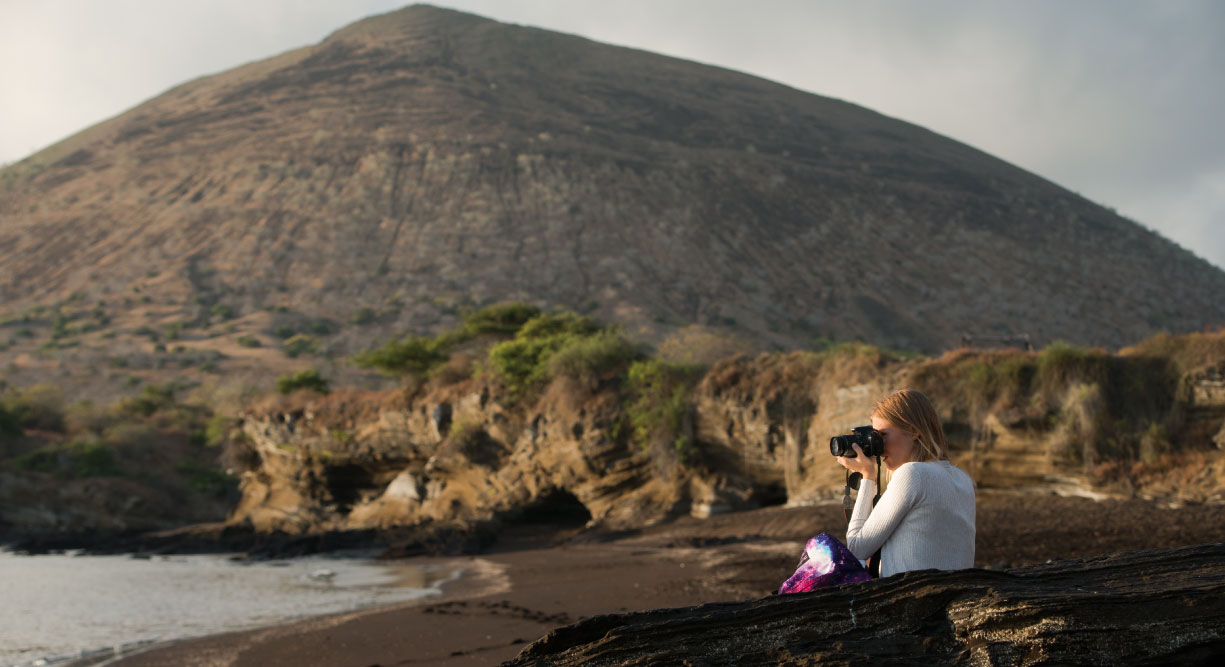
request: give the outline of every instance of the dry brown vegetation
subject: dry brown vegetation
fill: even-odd
[[[1184,332],[1222,321],[1225,274],[1130,221],[1008,164],[925,130],[846,104],[742,74],[418,5],[341,29],[319,44],[189,82],[0,172],[0,366],[15,383],[57,382],[72,397],[112,395],[130,375],[157,385],[171,380],[169,371],[196,380],[239,378],[264,390],[269,379],[350,355],[400,331],[428,335],[455,325],[464,311],[511,298],[554,304],[625,326],[634,338],[654,343],[668,362],[708,364],[731,353],[804,347],[819,337],[862,340],[932,353],[955,343],[963,332],[1027,331],[1036,339],[1119,345],[1161,330]],[[380,385],[377,380],[340,364],[326,373],[334,384]],[[848,263],[868,259],[871,271],[847,271]]]

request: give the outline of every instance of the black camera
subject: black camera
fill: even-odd
[[[861,426],[852,429],[852,433],[848,435],[840,435],[832,437],[830,441],[830,451],[833,456],[858,457],[852,445],[857,444],[867,457],[883,456],[884,441],[881,433],[870,426]]]

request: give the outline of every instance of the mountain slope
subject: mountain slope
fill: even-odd
[[[699,323],[739,333],[762,345],[803,346],[818,336],[930,351],[957,345],[962,334],[1030,333],[1040,344],[1057,338],[1103,346],[1129,343],[1160,330],[1185,331],[1225,322],[1225,273],[1152,232],[1047,181],[957,142],[862,108],[738,73],[426,6],[415,6],[351,24],[314,46],[187,83],[5,170],[0,180],[0,316],[13,317],[41,304],[104,303],[111,328],[128,334],[142,326],[197,326],[201,341],[218,334],[205,320],[233,316],[228,336],[246,332],[266,337],[281,319],[331,320],[329,350],[348,354],[398,330],[436,330],[465,307],[513,298],[569,307],[626,325],[653,341],[681,324]]]

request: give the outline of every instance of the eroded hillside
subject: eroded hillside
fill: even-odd
[[[463,310],[510,298],[561,306],[626,325],[633,335],[655,343],[687,323],[738,334],[758,349],[806,347],[817,336],[933,353],[956,346],[964,334],[1029,333],[1040,346],[1056,339],[1116,347],[1163,330],[1183,332],[1225,322],[1225,274],[1142,227],[1057,186],[957,142],[861,108],[738,73],[431,7],[416,6],[349,25],[318,44],[187,83],[4,170],[0,185],[0,352],[11,376],[29,379],[115,364],[143,378],[149,366],[215,367],[248,379],[308,364],[287,359],[287,339],[304,334],[293,353],[316,359],[351,354],[393,333],[438,331],[454,324]]]

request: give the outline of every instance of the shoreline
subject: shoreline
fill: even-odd
[[[460,564],[465,574],[442,587],[442,594],[403,603],[305,619],[272,626],[168,642],[95,664],[135,667],[143,665],[227,665],[386,664],[386,653],[417,654],[417,658],[401,658],[390,664],[496,664],[514,657],[524,646],[555,627],[572,623],[588,616],[660,606],[665,598],[691,605],[704,601],[698,595],[675,599],[668,573],[658,568],[640,568],[636,559],[646,556],[656,565],[670,558],[655,547],[595,543],[516,546],[493,554],[436,560]],[[604,587],[623,576],[636,578],[614,593]],[[406,561],[421,566],[437,559],[432,557],[412,557]],[[586,577],[592,571],[604,571],[604,578]],[[351,639],[371,636],[378,638],[374,642]],[[583,589],[594,583],[597,595]],[[686,553],[679,549],[672,557]]]
[[[456,558],[441,557],[437,558],[423,557],[419,559],[409,559],[412,565],[452,570],[451,576],[433,583],[427,590],[437,588],[438,594],[427,593],[411,600],[375,605],[326,614],[289,618],[281,622],[222,632],[160,640],[142,641],[112,649],[100,648],[80,657],[52,658],[46,665],[58,667],[101,667],[124,664],[129,660],[141,660],[146,653],[167,650],[175,650],[183,644],[200,641],[226,642],[232,638],[254,635],[262,639],[286,628],[305,628],[313,631],[337,623],[358,619],[369,614],[407,609],[418,606],[456,600],[485,593],[495,594],[507,588],[503,570],[496,565],[474,556],[471,561],[459,564]]]
[[[418,605],[481,591],[498,591],[507,588],[502,570],[482,559],[435,558],[380,562],[372,553],[270,560],[256,563],[235,562],[234,554],[205,554],[141,557],[63,553],[35,556],[7,553],[35,586],[17,588],[19,598],[30,603],[30,591],[55,590],[71,599],[73,589],[47,589],[41,578],[57,579],[56,573],[67,567],[95,576],[117,577],[121,588],[103,587],[102,598],[114,601],[99,609],[96,595],[62,614],[54,612],[55,606],[35,611],[35,635],[11,634],[18,642],[2,664],[18,666],[45,665],[84,667],[106,664],[194,640],[263,632],[297,624],[318,624],[368,613]],[[166,622],[139,612],[148,594],[132,593],[133,577],[158,581],[186,575],[212,584],[165,587],[157,583],[152,590],[189,597],[175,605],[159,605],[161,619],[181,608],[185,623]],[[122,613],[127,608],[134,613],[124,624],[94,622],[94,613]],[[281,601],[248,607],[243,601],[253,600],[243,582],[254,583],[258,598]],[[80,577],[68,578],[72,586],[87,585]],[[216,600],[233,597],[234,602],[217,606]],[[82,632],[72,630],[77,623],[90,626]],[[225,591],[237,585],[237,596]],[[36,562],[48,558],[55,559],[45,565]],[[58,630],[46,633],[47,623]],[[66,646],[52,638],[66,638]]]
[[[407,564],[453,563],[465,568],[464,575],[442,587],[442,594],[410,602],[298,620],[268,627],[174,641],[111,659],[104,664],[131,667],[150,665],[443,665],[450,666],[496,664],[514,657],[528,644],[557,628],[597,614],[622,613],[766,597],[791,574],[804,539],[824,529],[840,536],[846,524],[838,506],[773,507],[700,519],[686,518],[614,535],[556,532],[523,540],[508,534],[480,556],[442,557],[416,556],[403,560]],[[979,494],[976,568],[1004,569],[1054,560],[1092,557],[1116,552],[1225,541],[1225,506],[1199,505],[1191,512],[1144,500],[1096,500],[1080,497],[988,491]]]

